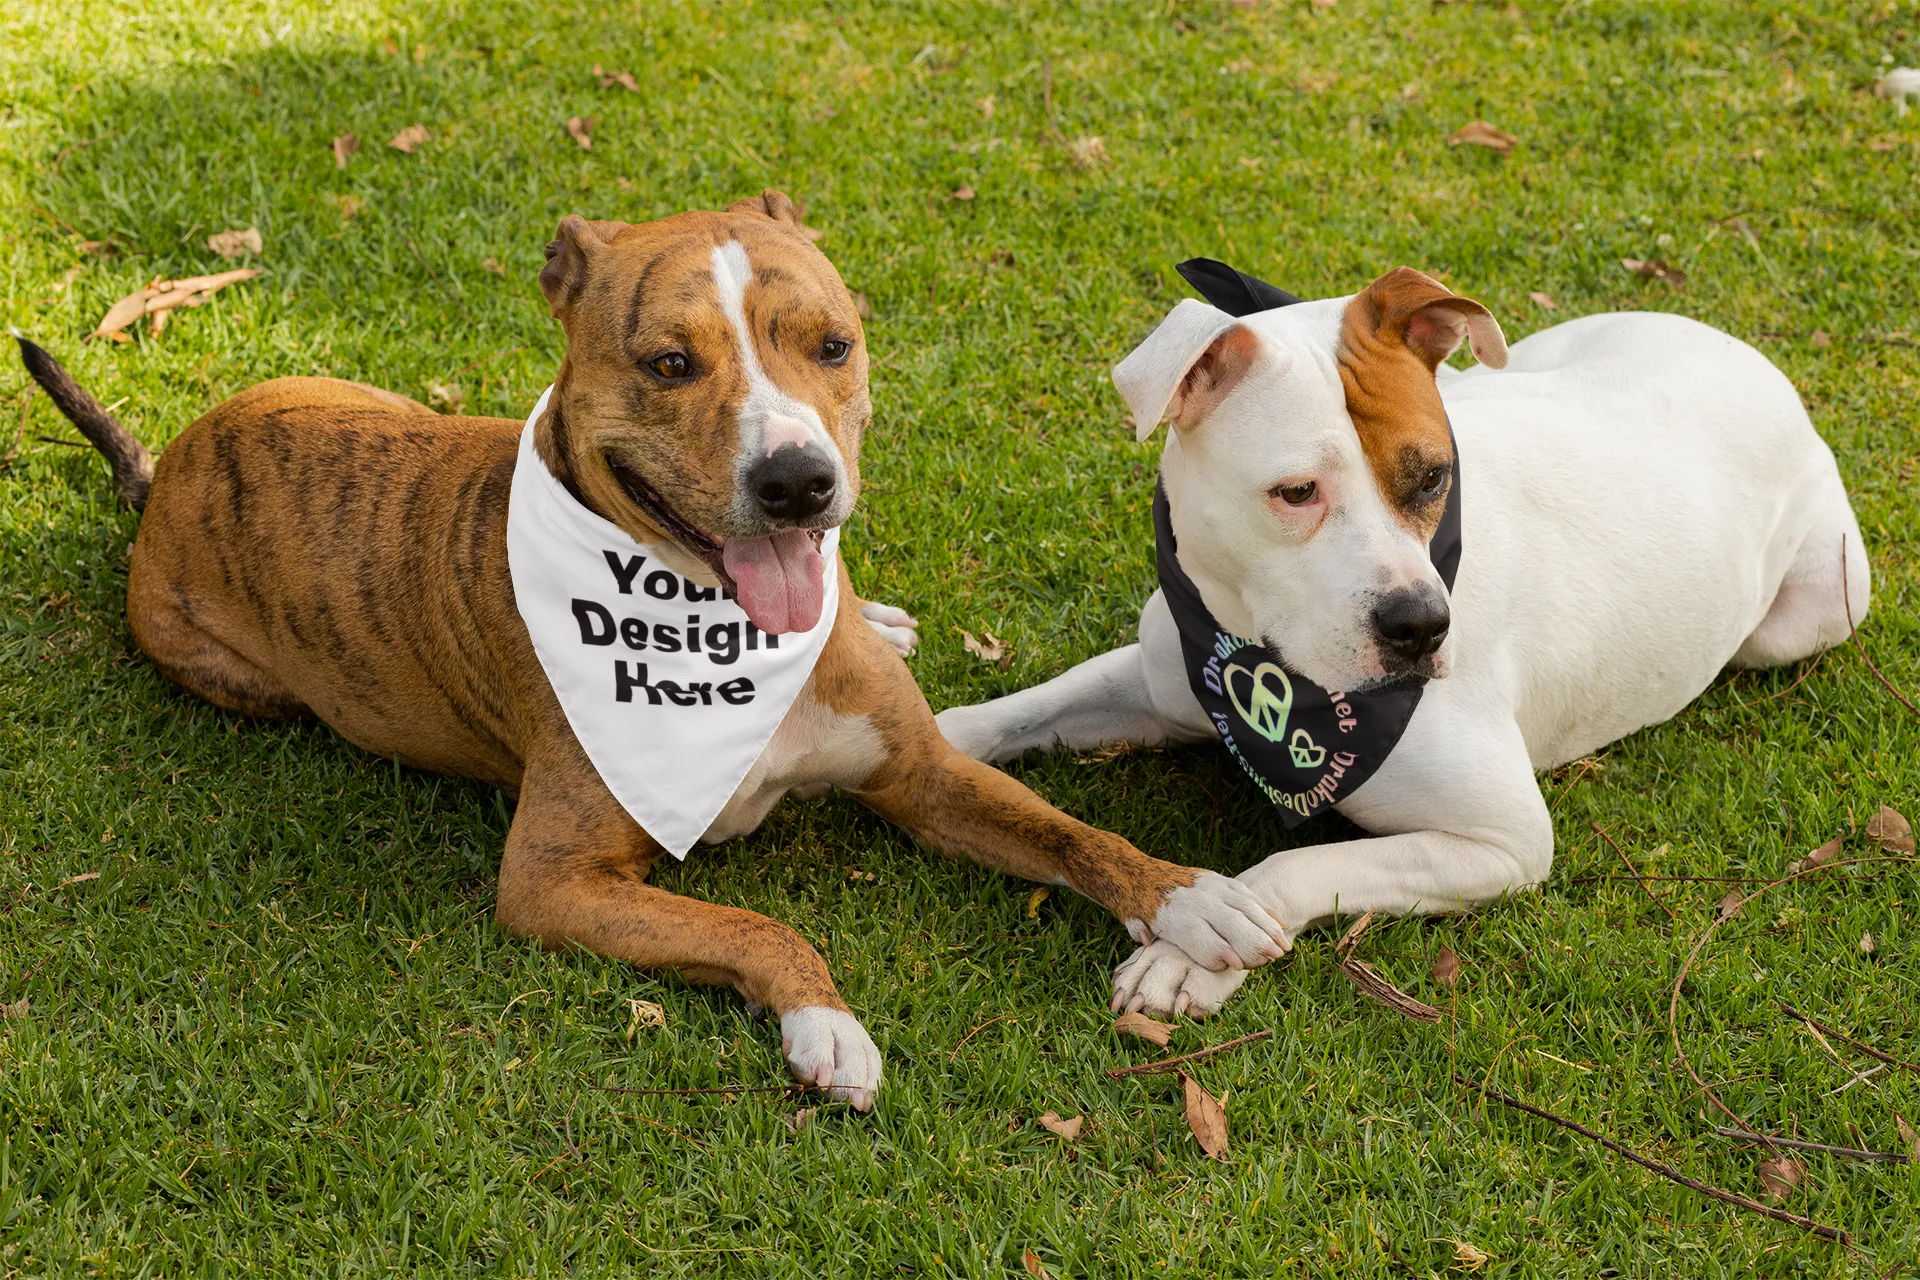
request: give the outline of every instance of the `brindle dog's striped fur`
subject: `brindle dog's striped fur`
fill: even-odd
[[[794,931],[756,913],[677,896],[645,883],[660,849],[610,795],[575,739],[535,657],[508,578],[505,527],[519,421],[440,415],[390,391],[328,378],[283,378],[254,386],[206,413],[165,450],[143,495],[145,451],[52,361],[23,340],[30,366],[64,411],[113,459],[122,496],[146,505],[132,559],[127,611],[136,641],[168,677],[219,706],[259,717],[317,716],[366,750],[420,768],[483,780],[518,796],[499,876],[497,920],[510,931],[728,985],[778,1014],[807,1005],[846,1010],[820,955]],[[884,748],[864,778],[827,777],[934,846],[1037,881],[1069,884],[1127,920],[1151,924],[1171,893],[1196,875],[1063,815],[1010,778],[949,748],[903,662],[864,619],[842,568],[839,615],[810,685],[788,717],[864,718]],[[690,215],[633,228],[568,220],[554,259],[564,267],[617,273],[583,292],[579,278],[543,281],[569,332],[569,352],[536,442],[556,476],[643,542],[664,538],[607,476],[597,424],[573,407],[634,399],[631,388],[572,385],[585,377],[615,378],[622,359],[593,345],[632,327],[630,298],[665,309],[700,308],[684,289],[649,303],[632,276],[677,254],[707,254],[725,236],[774,242],[778,271],[857,318],[836,273],[802,236],[786,199],[773,193],[721,215]],[[855,377],[821,406],[829,423],[852,405],[855,429],[835,435],[853,474],[865,415],[865,344]],[[714,454],[651,473],[694,475],[709,490],[730,446],[706,403],[697,435]],[[679,511],[717,510],[710,493],[666,492]],[[607,434],[626,441],[636,425],[624,414]],[[806,781],[803,762],[785,784]]]

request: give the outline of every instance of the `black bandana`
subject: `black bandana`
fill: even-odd
[[[1346,799],[1380,767],[1399,741],[1423,693],[1425,680],[1415,677],[1366,693],[1329,692],[1287,668],[1284,660],[1259,641],[1236,636],[1218,627],[1178,560],[1165,489],[1157,483],[1153,507],[1159,582],[1178,628],[1190,686],[1229,752],[1277,807],[1283,824],[1290,829]],[[1234,317],[1297,303],[1300,299],[1211,259],[1192,259],[1176,268],[1210,303]],[[1456,447],[1453,483],[1428,554],[1449,590],[1453,587],[1461,554],[1460,480]]]

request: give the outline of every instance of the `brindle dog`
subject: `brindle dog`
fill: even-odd
[[[880,1054],[840,997],[820,955],[792,929],[754,912],[680,897],[646,883],[660,848],[611,795],[575,738],[534,653],[510,583],[505,526],[521,421],[439,415],[391,391],[325,378],[282,378],[250,387],[191,424],[154,464],[146,450],[46,354],[22,339],[27,366],[59,407],[111,461],[119,494],[144,512],[131,560],[127,613],[135,640],[167,677],[225,709],[265,717],[317,716],[364,749],[419,768],[484,780],[518,797],[499,874],[496,918],[508,931],[731,987],[780,1016],[785,1052],[796,1077],[867,1109],[880,1083]],[[568,342],[535,443],[548,469],[580,500],[697,582],[765,594],[769,562],[743,552],[844,522],[857,491],[859,446],[870,417],[865,338],[851,297],[783,195],[771,191],[719,213],[691,212],[644,225],[563,220],[539,282]],[[1014,780],[949,748],[899,654],[863,612],[839,566],[841,604],[810,682],[706,839],[749,832],[789,789],[836,784],[933,846],[1036,881],[1068,885],[1113,911],[1141,943],[1162,936],[1222,967],[1258,965],[1286,944],[1280,925],[1232,880],[1161,861],[1055,810]]]

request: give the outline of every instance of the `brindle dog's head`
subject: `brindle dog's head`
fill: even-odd
[[[855,303],[831,263],[812,245],[789,198],[770,190],[719,213],[689,212],[642,225],[566,217],[548,248],[540,286],[567,334],[567,352],[535,440],[543,460],[583,503],[658,551],[665,562],[691,578],[732,588],[757,625],[772,632],[810,629],[821,611],[820,537],[848,518],[858,492],[860,443],[870,415],[867,350]]]

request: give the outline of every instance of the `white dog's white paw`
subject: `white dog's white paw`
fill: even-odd
[[[862,615],[873,629],[904,657],[912,654],[918,642],[918,621],[902,609],[874,601],[863,601],[860,607]]]
[[[1198,1019],[1217,1012],[1245,981],[1250,970],[1237,968],[1216,972],[1200,967],[1183,951],[1164,940],[1140,948],[1116,969],[1113,979],[1114,992],[1111,1004],[1113,1012],[1138,1011],[1161,1016],[1184,1014]]]
[[[1152,921],[1128,920],[1127,926],[1134,939],[1144,945],[1159,940],[1171,942],[1204,968],[1215,970],[1254,968],[1280,956],[1292,945],[1287,930],[1250,889],[1237,880],[1209,871],[1201,871],[1192,885],[1173,889]]]
[[[822,1006],[801,1006],[781,1016],[782,1047],[793,1075],[800,1084],[824,1089],[832,1099],[848,1101],[857,1111],[871,1110],[881,1079],[881,1054],[866,1031],[850,1013]]]

